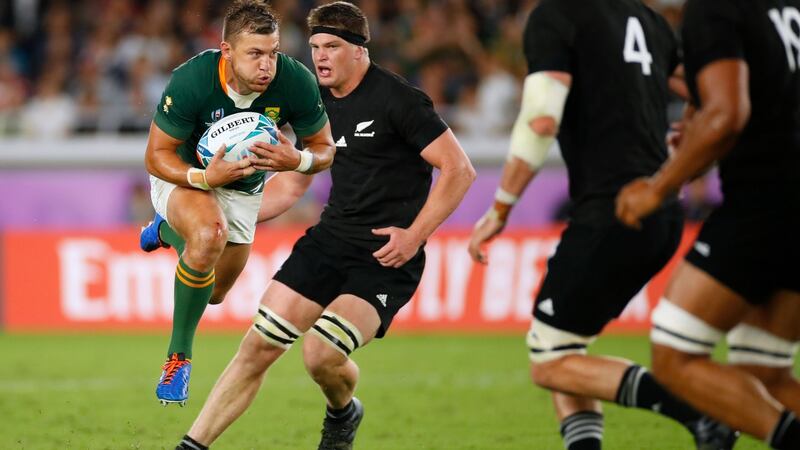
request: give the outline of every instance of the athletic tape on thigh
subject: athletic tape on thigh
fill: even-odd
[[[651,342],[670,347],[683,352],[695,354],[710,354],[725,333],[715,328],[664,298],[662,298],[652,314]]]
[[[727,335],[727,341],[729,346],[728,361],[732,364],[742,364],[772,367],[789,367],[793,366],[795,356],[798,350],[800,343],[783,339],[760,328],[745,324],[740,324],[731,330]]]
[[[587,346],[594,341],[595,336],[582,336],[555,328],[540,321],[534,318],[526,337],[526,343],[529,349],[529,357],[532,362],[540,363],[545,362],[559,358],[569,354],[585,354]]]
[[[254,318],[253,328],[268,342],[278,347],[288,350],[291,346],[303,333],[288,321],[276,314],[266,306],[260,304],[258,312]]]
[[[325,311],[312,327],[311,331],[320,337],[325,342],[347,357],[363,343],[363,337],[357,328],[351,323],[339,315],[328,311]]]

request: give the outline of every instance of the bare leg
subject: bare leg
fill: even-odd
[[[743,323],[760,329],[776,337],[786,341],[796,343],[800,340],[800,293],[793,291],[781,290],[766,305],[754,309],[744,318]],[[776,367],[758,364],[735,364],[734,366],[755,376],[763,383],[771,395],[779,401],[788,409],[800,417],[800,383],[793,374],[790,360],[789,365],[782,367]]]
[[[214,304],[222,303],[226,295],[232,287],[244,268],[247,262],[251,248],[251,244],[238,244],[228,242],[215,267],[216,280],[209,303]]]
[[[303,346],[304,362],[308,372],[321,389],[327,400],[329,406],[334,409],[340,409],[346,406],[351,400],[358,380],[359,372],[358,366],[350,358],[333,348],[331,344],[315,334],[309,333],[304,340]],[[361,346],[366,345],[375,335],[380,324],[380,319],[373,306],[364,300],[349,294],[345,294],[337,298],[327,309],[345,318],[356,327],[361,334],[363,339]]]
[[[681,352],[670,347],[655,344],[653,348],[653,372],[659,382],[698,409],[734,428],[764,440],[773,429],[779,420],[782,408],[779,402],[769,394],[764,386],[757,378],[738,369],[711,361],[708,355],[698,355]],[[688,263],[683,263],[677,270],[666,296],[670,301],[716,329],[727,331],[740,321],[751,308],[742,298],[707,274]]]
[[[538,385],[557,392],[568,394],[573,398],[582,397],[608,401],[614,401],[618,389],[624,373],[632,363],[628,361],[614,358],[583,355],[569,355],[550,361],[532,364],[531,373],[533,381]]]
[[[269,343],[251,328],[245,336],[236,355],[216,383],[188,434],[194,439],[204,445],[209,445],[221,435],[249,406],[261,385],[267,369],[286,351]],[[322,307],[302,296],[281,283],[273,280],[262,298],[262,304],[268,306],[272,311],[305,333],[322,312]]]

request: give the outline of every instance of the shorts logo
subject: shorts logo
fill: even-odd
[[[355,129],[354,136],[359,137],[374,137],[375,131],[367,133],[363,131],[369,127],[374,123],[374,119],[369,121],[361,122],[357,124]]]
[[[280,118],[280,107],[265,107],[264,114],[267,117],[277,124],[279,122]]]
[[[377,294],[376,297],[381,303],[385,308],[387,305],[388,294]]]
[[[701,255],[705,257],[709,257],[710,253],[710,245],[704,242],[698,241],[696,241],[694,245],[694,249]]]
[[[223,108],[221,108],[214,110],[211,114],[211,119],[212,123],[217,121],[223,118],[225,114]]]
[[[539,303],[537,309],[543,313],[549,316],[554,316],[555,313],[552,298],[547,298]]]

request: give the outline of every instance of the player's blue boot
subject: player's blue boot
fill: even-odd
[[[693,434],[697,450],[732,450],[739,435],[739,432],[731,429],[725,425],[704,416],[690,426],[690,430]]]
[[[352,450],[357,429],[364,415],[364,409],[361,403],[357,398],[353,397],[352,401],[354,410],[349,418],[337,420],[327,415],[323,424],[322,437],[317,450]]]
[[[162,241],[159,235],[159,227],[165,220],[157,212],[153,219],[146,227],[142,227],[140,234],[140,248],[146,252],[151,252],[159,248],[170,248],[170,245]]]
[[[188,391],[191,369],[191,360],[185,358],[184,353],[173,353],[165,363],[162,368],[162,374],[156,389],[156,395],[162,405],[165,406],[171,403],[176,403],[183,407],[188,397]]]

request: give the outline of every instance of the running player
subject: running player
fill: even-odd
[[[633,182],[622,190],[617,201],[617,214],[627,225],[636,226],[687,180],[719,159],[724,200],[705,223],[691,251],[679,268],[652,317],[653,366],[655,374],[666,386],[702,411],[779,449],[800,449],[800,423],[796,418],[800,388],[790,374],[800,335],[797,319],[800,306],[800,273],[797,259],[800,254],[800,45],[800,0],[719,0],[711,1],[691,0],[687,3],[683,35],[687,80],[696,112],[690,119],[676,156],[653,177]],[[710,352],[727,331],[731,360],[741,366],[734,368],[710,360]]]
[[[586,355],[586,347],[668,261],[679,244],[682,230],[682,216],[674,195],[636,231],[624,227],[614,216],[614,199],[621,186],[637,177],[654,173],[667,157],[665,139],[670,78],[678,68],[677,41],[665,20],[638,0],[543,0],[530,16],[523,40],[530,73],[525,80],[521,110],[512,131],[510,152],[493,205],[475,227],[469,249],[475,261],[487,263],[481,245],[502,231],[511,209],[541,165],[557,135],[568,171],[573,211],[534,304],[533,320],[527,339],[534,383],[553,391],[553,400],[567,450],[600,449],[604,430],[600,400],[614,401],[621,405],[652,410],[681,422],[694,436],[698,448],[731,448],[736,434],[708,420],[664,390],[642,366],[621,359]]]
[[[277,175],[267,186],[267,196],[289,199],[284,209],[310,182],[307,175],[330,167],[334,149],[327,118],[314,77],[302,64],[280,53],[278,21],[265,3],[257,0],[242,0],[231,4],[225,16],[221,49],[202,52],[176,68],[158,106],[150,131],[145,157],[146,168],[151,175],[151,197],[157,214],[153,223],[142,231],[139,244],[147,252],[162,246],[173,246],[180,255],[175,277],[173,331],[156,394],[161,403],[185,403],[188,393],[193,338],[199,321],[208,303],[220,303],[244,267],[253,241],[257,215],[261,202],[266,171],[296,171]],[[261,158],[231,163],[223,160],[224,150],[219,151],[204,170],[194,152],[199,139],[208,127],[221,118],[242,111],[253,111],[269,115],[280,125],[289,123],[307,148],[298,152],[283,134],[276,145],[258,144],[254,149]]]

